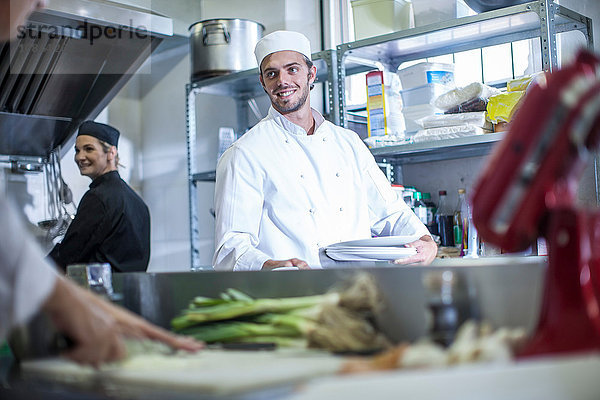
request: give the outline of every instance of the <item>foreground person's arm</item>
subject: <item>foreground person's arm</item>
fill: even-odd
[[[5,337],[11,328],[24,324],[41,309],[48,313],[59,330],[74,341],[74,347],[65,355],[78,362],[97,365],[103,362],[116,360],[125,356],[123,337],[137,337],[157,340],[178,349],[194,350],[200,348],[201,344],[190,339],[183,339],[155,326],[135,315],[104,300],[58,275],[45,259],[39,247],[25,229],[14,208],[0,195],[0,221],[4,229],[0,242],[0,339]]]

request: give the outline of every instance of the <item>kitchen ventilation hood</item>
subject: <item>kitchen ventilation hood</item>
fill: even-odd
[[[172,20],[151,11],[102,0],[49,0],[46,8],[31,15],[25,27],[20,27],[17,39],[9,43],[0,44],[0,155],[23,156],[32,156],[46,159],[50,151],[66,144],[73,135],[82,121],[95,118],[140,67],[163,40],[173,35]]]

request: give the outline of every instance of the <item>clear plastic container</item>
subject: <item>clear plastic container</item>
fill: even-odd
[[[430,83],[428,84],[410,89],[400,91],[403,106],[414,106],[426,104],[431,104],[441,95],[453,89],[445,85],[434,83]]]
[[[453,88],[455,87],[454,76],[454,64],[423,62],[411,66],[400,69],[397,72],[401,82],[402,89],[406,90],[433,83],[449,86]]]
[[[428,116],[437,115],[443,114],[443,111],[429,104],[420,105],[404,107],[402,111],[404,118],[406,132],[415,132],[424,128],[420,120]]]

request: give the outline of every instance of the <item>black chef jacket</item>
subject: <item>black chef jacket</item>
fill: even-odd
[[[54,247],[49,255],[59,266],[65,269],[67,265],[78,263],[110,263],[114,271],[123,272],[145,271],[148,265],[150,253],[150,216],[148,208],[142,199],[120,177],[118,171],[112,171],[98,177],[90,184],[90,188],[82,198],[75,217],[68,229],[63,240]]]

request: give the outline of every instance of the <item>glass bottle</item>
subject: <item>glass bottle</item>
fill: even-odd
[[[472,211],[472,206],[468,201],[466,202],[467,210],[467,251],[465,255],[466,258],[479,258],[479,239],[478,234],[473,222]]]
[[[427,210],[427,221],[426,225],[429,231],[434,235],[438,235],[436,222],[435,221],[436,206],[431,199],[431,194],[425,191],[422,195],[422,199],[426,206]]]
[[[447,192],[444,190],[439,190],[439,201],[435,216],[435,221],[437,226],[437,230],[442,246],[454,246],[453,225],[453,212],[447,199]]]
[[[466,231],[468,227],[465,223],[465,218],[467,217],[466,202],[465,194],[466,192],[464,188],[460,188],[462,189],[458,189],[458,200],[457,205],[454,212],[454,220],[453,224],[454,230],[454,238],[455,246],[461,249],[461,256],[463,255],[467,245],[465,238],[466,238]]]

